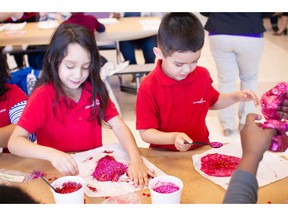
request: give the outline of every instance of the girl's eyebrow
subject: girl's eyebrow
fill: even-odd
[[[72,60],[66,59],[62,61],[64,62],[73,63],[77,63],[77,62]],[[93,62],[91,61],[85,63],[82,65],[86,65],[89,64],[89,65]]]

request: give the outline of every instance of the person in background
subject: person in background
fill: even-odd
[[[0,12],[0,22],[6,20],[6,19],[10,19],[14,21],[21,19],[21,17],[25,14],[22,12]]]
[[[35,12],[24,12],[20,19],[15,19],[13,16],[8,18],[4,20],[3,19],[3,23],[16,23],[33,22],[37,22],[39,19],[39,13]],[[25,65],[25,60],[24,58],[25,54],[21,53],[14,53],[13,56],[14,58],[18,69],[21,68],[23,68]],[[27,48],[28,50],[30,46],[28,46]],[[37,69],[36,67],[35,69]]]
[[[60,23],[68,19],[71,15],[71,13],[69,12],[39,12],[39,21],[43,21],[56,20]]]
[[[99,22],[97,18],[95,16],[91,15],[87,15],[83,12],[73,12],[69,18],[65,21],[63,22],[67,23],[71,23],[81,25],[87,28],[96,36],[96,32],[104,32],[105,30],[105,25]],[[105,63],[107,63],[107,59],[103,56],[101,54],[101,66],[104,66]]]
[[[31,46],[31,45],[27,47],[27,50],[30,50],[31,52],[27,54],[29,66],[35,70],[41,70],[42,68],[43,60],[47,47],[47,45],[35,45]],[[71,15],[71,13],[67,12],[39,12],[39,21],[48,21],[55,20],[59,22],[57,23],[60,23],[68,19]]]
[[[264,38],[263,34],[265,30],[263,23],[263,13],[220,13],[217,12],[213,13],[200,13],[203,15],[209,17],[204,27],[209,33],[209,46],[217,68],[218,88],[221,93],[229,93],[236,90],[238,78],[240,78],[240,90],[246,89],[250,89],[255,93],[257,89],[259,68],[259,64],[264,48]],[[220,123],[223,129],[224,136],[228,136],[232,134],[237,122],[239,131],[243,127],[247,114],[253,112],[255,109],[253,102],[244,103],[240,101],[238,108],[238,114],[236,114],[234,105],[218,111]],[[236,116],[240,118],[238,122]]]
[[[274,33],[274,35],[278,36],[283,35],[287,35],[288,19],[288,12],[285,12],[281,13],[277,13],[275,14],[281,15],[281,21],[280,26],[277,32]]]
[[[208,110],[217,110],[225,108],[240,101],[244,102],[253,100],[256,105],[260,104],[258,98],[251,90],[247,89],[224,94],[220,94],[212,85],[213,82],[207,69],[203,67],[197,66],[204,43],[204,29],[199,19],[193,13],[167,13],[162,19],[158,32],[158,45],[153,49],[156,56],[159,59],[154,70],[149,73],[142,81],[137,95],[136,104],[136,129],[140,131],[141,138],[145,142],[150,143],[150,147],[154,147],[163,148],[171,150],[186,151],[199,147],[199,145],[193,145],[192,141],[199,142],[209,142],[209,132],[205,121]]]
[[[125,61],[129,61],[129,64],[137,64],[136,57],[135,53],[136,49],[141,49],[144,57],[145,64],[150,63],[154,63],[155,61],[155,56],[153,52],[153,47],[157,46],[157,35],[152,36],[135,40],[121,41],[119,43],[119,47]],[[121,17],[130,17],[151,16],[163,16],[163,13],[159,13],[135,12],[126,12],[122,13],[112,13],[112,17],[115,18],[119,19]],[[130,84],[136,86],[136,75],[133,75],[132,79]]]
[[[29,99],[27,105],[10,138],[8,145],[9,150],[14,154],[24,157],[36,158],[50,161],[52,165],[64,175],[75,175],[79,174],[78,166],[72,155],[68,152],[76,152],[89,150],[102,146],[102,124],[106,123],[110,126],[116,136],[127,152],[130,158],[130,163],[127,171],[129,178],[133,181],[135,186],[143,187],[148,185],[148,176],[154,176],[153,172],[147,168],[143,161],[133,136],[129,128],[120,117],[114,104],[110,99],[106,88],[100,76],[100,56],[94,35],[89,29],[79,25],[67,23],[62,23],[56,30],[47,49],[43,63],[43,70]],[[33,133],[37,132],[37,143],[30,142],[27,138],[29,133]]]
[[[277,32],[279,28],[278,27],[278,21],[281,16],[282,15],[278,16],[280,15],[274,12],[263,12],[262,15],[263,20],[264,18],[268,18],[270,22],[272,29],[275,32]]]

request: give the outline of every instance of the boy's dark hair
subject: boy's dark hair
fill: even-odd
[[[37,202],[29,195],[25,192],[19,188],[14,186],[10,186],[0,185],[0,203],[5,204],[37,204]]]
[[[58,69],[63,59],[67,54],[67,47],[71,44],[78,44],[85,49],[91,54],[91,63],[89,67],[89,75],[87,79],[92,85],[92,94],[91,103],[96,102],[96,96],[99,95],[100,105],[100,110],[95,110],[99,107],[94,105],[89,121],[96,120],[100,126],[104,116],[104,112],[107,106],[108,101],[109,97],[108,92],[104,83],[101,78],[100,73],[101,68],[100,55],[97,46],[94,34],[87,28],[79,25],[74,24],[62,23],[56,30],[47,49],[46,53],[43,60],[43,71],[39,79],[36,84],[35,89],[40,86],[47,83],[52,83],[56,91],[56,97],[54,101],[54,112],[58,98],[65,94],[61,86],[61,81],[58,73]]]
[[[158,32],[158,45],[162,52],[165,57],[170,56],[175,52],[180,52],[191,51],[196,52],[202,48],[204,44],[204,40],[205,36],[203,26],[199,19],[192,13],[167,13],[162,19]]]

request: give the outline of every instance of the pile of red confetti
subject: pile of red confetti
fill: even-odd
[[[208,155],[202,157],[201,160],[201,166],[200,170],[201,170],[208,175],[212,176],[221,177],[226,177],[231,176],[237,167],[240,161],[240,157],[231,156],[223,154],[213,153],[215,154],[206,154]]]
[[[82,187],[82,184],[75,182],[70,181],[63,183],[61,187],[57,187],[55,188],[57,193],[66,194],[74,192],[78,190]]]
[[[114,182],[118,181],[119,177],[125,173],[126,173],[128,167],[126,165],[115,160],[115,158],[109,155],[106,155],[99,160],[95,169],[93,173],[92,174],[93,177],[99,181],[114,181]]]

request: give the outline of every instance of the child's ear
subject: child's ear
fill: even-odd
[[[155,55],[158,59],[162,59],[163,57],[161,50],[157,47],[155,47],[154,46],[153,51]]]

